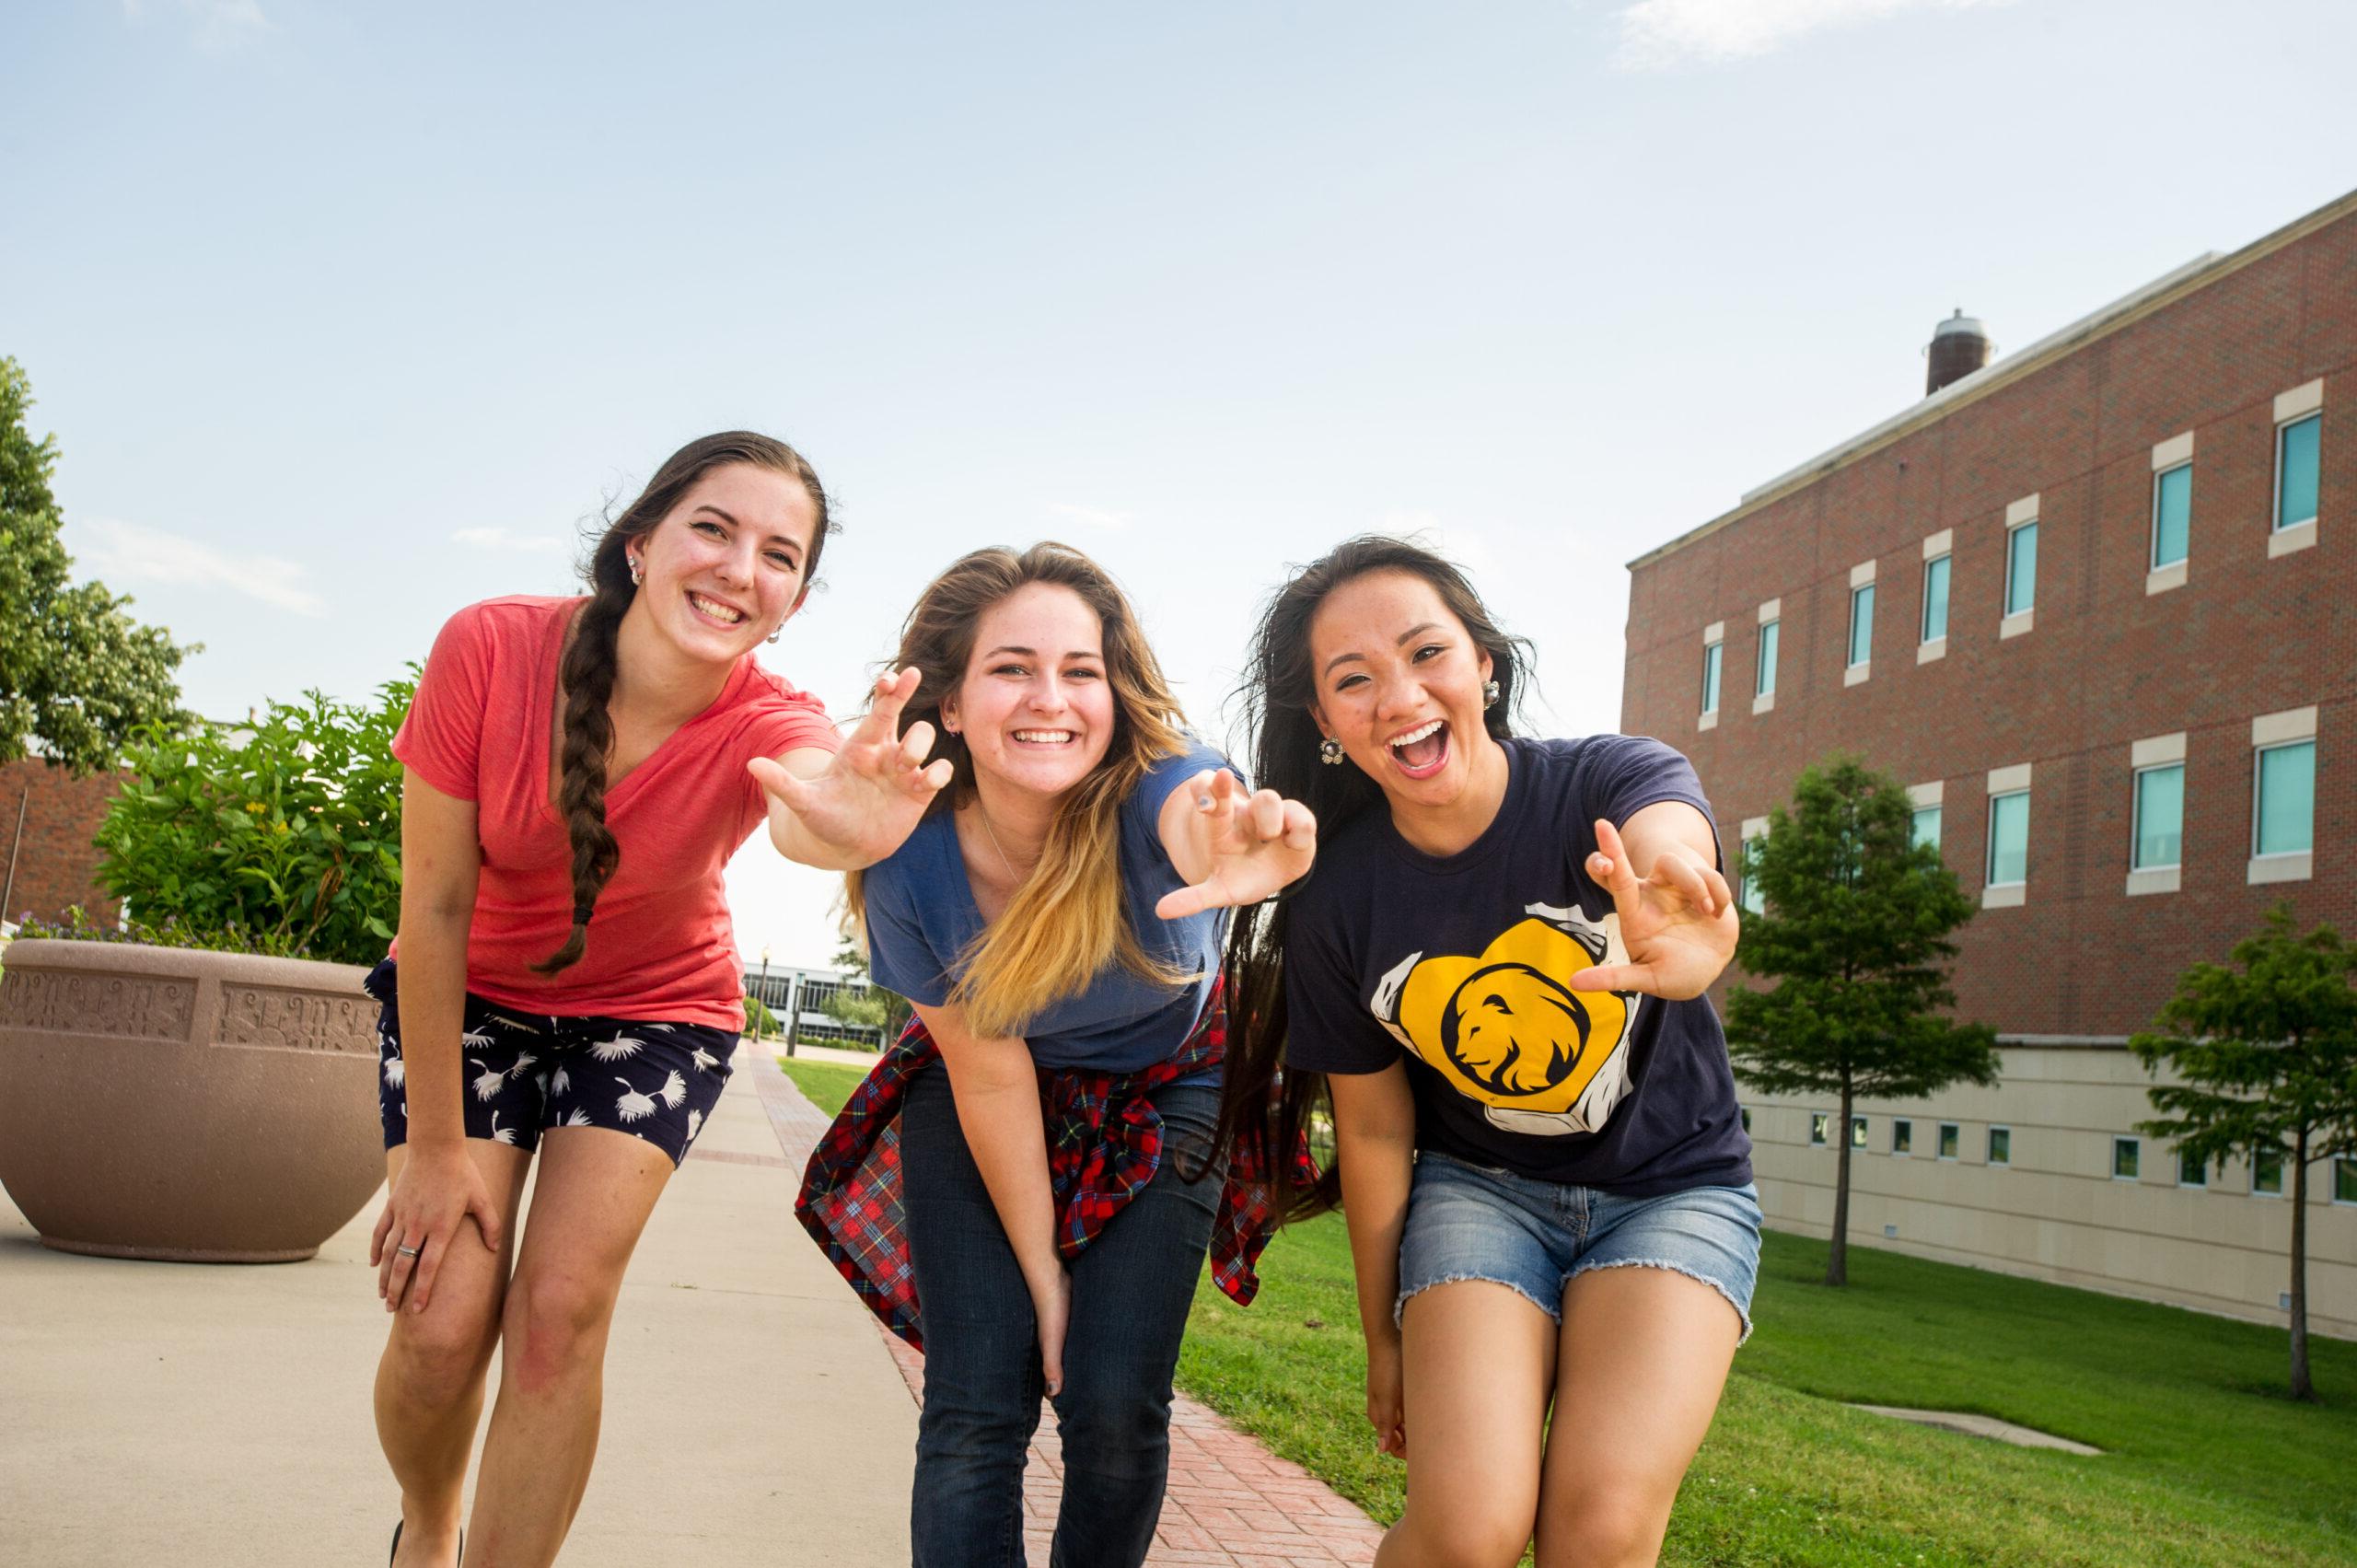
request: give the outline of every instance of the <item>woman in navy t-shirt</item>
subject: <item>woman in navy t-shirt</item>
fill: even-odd
[[[1651,1561],[1743,1336],[1757,1263],[1759,1211],[1724,1042],[1704,992],[1733,953],[1737,929],[1708,805],[1686,760],[1659,742],[1615,736],[1543,742],[1512,737],[1506,723],[1529,649],[1498,631],[1455,567],[1400,540],[1361,538],[1299,573],[1271,602],[1256,643],[1251,695],[1260,724],[1259,777],[1315,810],[1323,840],[1316,872],[1271,912],[1240,917],[1227,966],[1244,1030],[1229,1069],[1227,1114],[1242,1153],[1300,1129],[1322,1089],[1330,1093],[1339,1171],[1292,1202],[1296,1214],[1343,1201],[1369,1356],[1367,1410],[1382,1447],[1408,1460],[1408,1504],[1377,1562],[1516,1561],[1536,1530],[1539,1563]]]
[[[1059,1562],[1135,1565],[1150,1547],[1167,1479],[1170,1376],[1207,1245],[1223,1288],[1247,1301],[1270,1210],[1242,1168],[1221,1179],[1213,1154],[1225,1030],[1218,967],[1228,907],[1265,898],[1308,869],[1316,829],[1302,807],[1242,788],[1219,754],[1192,740],[1124,597],[1099,567],[1068,547],[969,554],[932,583],[907,620],[897,664],[921,672],[901,750],[921,760],[937,725],[955,777],[898,851],[849,882],[852,911],[864,921],[874,979],[914,1003],[915,1022],[855,1096],[815,1155],[797,1213],[879,1317],[928,1354],[911,1523],[918,1565],[1020,1561],[1023,1469],[1043,1389],[1056,1404],[1065,1459],[1054,1554]]]

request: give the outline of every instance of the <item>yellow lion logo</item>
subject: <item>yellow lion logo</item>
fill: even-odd
[[[1572,991],[1569,976],[1619,954],[1617,918],[1596,925],[1572,911],[1533,906],[1530,914],[1492,941],[1480,956],[1416,955],[1394,970],[1374,998],[1376,1016],[1459,1092],[1492,1108],[1488,1119],[1502,1127],[1541,1133],[1593,1131],[1602,1123],[1627,1086],[1625,1042],[1638,1000],[1632,993]]]

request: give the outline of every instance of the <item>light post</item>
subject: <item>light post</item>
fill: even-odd
[[[757,1046],[766,1040],[766,1021],[770,1015],[767,988],[771,958],[771,947],[766,943],[761,951],[761,978],[759,997],[762,1008],[761,1022],[757,1025],[756,1033]]]

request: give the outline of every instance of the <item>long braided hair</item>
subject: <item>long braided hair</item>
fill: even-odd
[[[1372,535],[1352,538],[1297,573],[1265,602],[1244,678],[1233,695],[1254,743],[1252,777],[1256,784],[1309,807],[1317,820],[1321,843],[1332,844],[1342,828],[1366,811],[1386,809],[1381,788],[1353,763],[1328,767],[1319,762],[1320,732],[1310,710],[1318,694],[1309,633],[1325,598],[1359,576],[1387,571],[1410,574],[1429,583],[1477,646],[1489,654],[1501,698],[1483,716],[1488,732],[1504,739],[1536,653],[1527,640],[1502,632],[1466,577],[1451,562],[1411,541]],[[1283,967],[1294,905],[1283,897],[1236,911],[1225,959],[1230,1016],[1219,1146],[1237,1143],[1266,1153],[1280,1220],[1306,1218],[1340,1203],[1339,1166],[1329,1160],[1314,1189],[1294,1187],[1289,1152],[1328,1098],[1324,1074],[1283,1069],[1287,1019]]]
[[[613,691],[618,631],[637,592],[629,567],[628,547],[651,533],[705,473],[716,468],[739,463],[773,470],[802,483],[816,507],[817,521],[804,564],[805,586],[816,578],[822,545],[831,528],[829,499],[814,470],[794,447],[752,431],[732,431],[702,437],[681,447],[665,461],[637,497],[605,527],[592,547],[582,573],[591,592],[574,621],[560,665],[559,688],[564,701],[559,801],[571,842],[574,904],[570,935],[563,947],[532,969],[552,976],[577,962],[586,949],[587,928],[598,898],[618,866],[620,847],[606,820],[607,768],[614,734],[608,706]]]

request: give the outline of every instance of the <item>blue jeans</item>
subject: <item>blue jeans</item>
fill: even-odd
[[[1030,1295],[958,1121],[946,1070],[924,1071],[910,1087],[900,1121],[905,1219],[922,1313],[926,1363],[911,1515],[915,1568],[1024,1563],[1022,1477],[1044,1389]],[[1167,1132],[1156,1178],[1069,1265],[1074,1295],[1063,1353],[1064,1387],[1054,1401],[1063,1450],[1063,1487],[1051,1562],[1054,1568],[1136,1568],[1150,1549],[1167,1483],[1172,1374],[1224,1182],[1217,1166],[1183,1180],[1212,1144],[1220,1101],[1216,1085],[1178,1084],[1153,1096]]]

